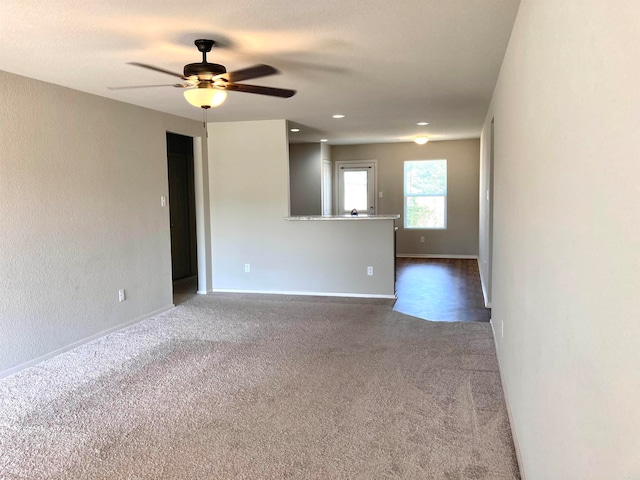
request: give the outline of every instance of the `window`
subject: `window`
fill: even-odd
[[[447,165],[447,160],[421,160],[417,161],[404,161],[404,228],[429,229],[446,229]]]

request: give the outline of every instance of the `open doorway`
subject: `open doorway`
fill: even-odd
[[[173,133],[166,132],[170,217],[172,272],[174,304],[178,305],[197,293],[197,279],[198,264],[197,255],[194,164],[193,138]]]

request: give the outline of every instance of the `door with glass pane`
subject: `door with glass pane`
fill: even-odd
[[[350,214],[354,209],[360,214],[375,214],[376,210],[376,167],[375,162],[371,161],[365,162],[336,162],[336,166],[338,179],[338,214]]]

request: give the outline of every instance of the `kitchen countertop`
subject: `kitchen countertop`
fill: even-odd
[[[295,216],[285,217],[285,220],[292,221],[324,221],[347,220],[396,220],[400,218],[400,214],[373,215],[365,214],[361,214],[357,216],[353,216],[348,214],[349,215],[319,215]]]

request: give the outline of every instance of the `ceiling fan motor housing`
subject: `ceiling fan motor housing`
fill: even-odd
[[[205,62],[199,62],[185,65],[184,70],[184,76],[187,77],[195,76],[199,77],[204,76],[214,76],[222,74],[227,72],[226,68],[223,65]]]

